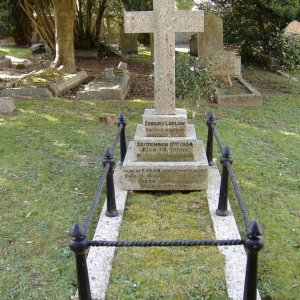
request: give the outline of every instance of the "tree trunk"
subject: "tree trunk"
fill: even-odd
[[[55,67],[63,66],[63,71],[70,73],[75,73],[76,69],[75,63],[74,44],[74,24],[76,13],[76,0],[53,0],[55,17],[55,27],[56,49],[56,55],[55,59],[53,63]]]

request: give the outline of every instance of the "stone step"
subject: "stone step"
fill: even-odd
[[[185,109],[176,109],[174,115],[167,115],[155,114],[155,109],[145,109],[143,117],[143,123],[145,130],[146,136],[151,137],[182,137],[186,136],[187,132],[186,133],[187,127],[187,113]]]
[[[124,175],[123,180],[123,187],[125,190],[162,191],[166,190],[170,191],[181,190],[207,190],[208,170],[208,164],[203,143],[202,141],[199,141],[200,154],[198,160],[192,162],[188,161],[172,162],[160,162],[134,161],[134,144],[132,141],[129,145],[126,157],[123,166]]]
[[[148,137],[145,135],[144,126],[142,125],[138,125],[134,139],[134,161],[195,161],[199,158],[200,152],[200,146],[196,136],[194,125],[187,125],[187,135],[184,137]]]

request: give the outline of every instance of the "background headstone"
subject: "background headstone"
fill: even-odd
[[[293,20],[295,21],[290,22],[287,26],[284,31],[286,33],[296,33],[300,34],[300,22],[296,20]]]
[[[205,13],[204,24],[205,31],[193,36],[190,43],[190,52],[192,56],[197,56],[201,58],[209,58],[214,64],[212,71],[213,75],[217,77],[241,76],[241,57],[232,52],[224,50],[223,39],[223,20],[215,13],[210,11]]]
[[[223,21],[221,17],[212,12],[206,12],[204,20],[204,32],[198,33],[198,56],[203,57],[209,57],[218,52],[223,51],[224,48],[223,43]]]
[[[14,112],[16,108],[15,103],[13,99],[14,98],[8,97],[0,97],[0,113],[10,113]]]
[[[134,54],[138,54],[138,39],[136,34],[125,34],[123,28],[121,28],[120,33],[120,50],[122,54],[130,54],[128,55]]]

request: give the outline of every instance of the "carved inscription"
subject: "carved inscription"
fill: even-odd
[[[153,142],[135,141],[135,160],[138,161],[195,161],[197,158],[197,147],[196,142],[190,141],[180,141],[176,142],[172,141],[158,142]]]
[[[124,174],[125,186],[126,182],[130,182],[131,187],[136,190],[186,190],[197,189],[201,188],[206,189],[207,187],[207,169],[194,169],[190,170],[184,169],[174,170],[158,168],[143,168],[139,169],[128,169],[124,170]]]
[[[147,136],[158,136],[156,137],[163,136],[185,136],[186,132],[186,125],[187,125],[185,121],[146,121],[145,119],[144,124],[145,128],[145,132]]]

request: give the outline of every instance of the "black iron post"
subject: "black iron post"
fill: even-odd
[[[245,279],[244,291],[244,295],[243,300],[257,300],[257,282],[258,260],[258,253],[263,247],[264,242],[262,234],[262,230],[259,224],[255,221],[256,222],[251,222],[248,228],[247,232],[247,236],[243,239],[247,254],[247,263]]]
[[[116,208],[115,196],[114,181],[113,177],[115,161],[111,148],[107,148],[104,157],[103,161],[103,165],[106,166],[106,163],[110,165],[106,178],[106,182],[107,202],[107,207],[106,216],[111,217],[115,217],[119,214]]]
[[[220,188],[219,198],[218,207],[215,213],[219,216],[227,216],[228,214],[227,208],[228,198],[228,179],[229,175],[226,163],[229,162],[231,165],[233,161],[231,157],[231,151],[229,147],[225,147],[220,161],[222,165],[221,183]]]
[[[69,245],[71,249],[75,254],[76,266],[77,274],[78,290],[79,300],[91,300],[91,294],[90,287],[89,278],[86,260],[86,255],[85,250],[88,248],[87,243],[88,241],[86,237],[84,228],[80,224],[76,223],[70,230],[70,234],[71,238]]]
[[[213,164],[213,131],[212,126],[215,126],[216,122],[216,117],[214,113],[212,112],[211,111],[208,115],[208,119],[206,123],[208,127],[207,146],[207,148],[206,153],[209,165],[212,166]]]
[[[120,134],[120,149],[121,159],[121,163],[123,163],[126,155],[127,149],[126,143],[125,128],[127,124],[125,116],[122,112],[119,116],[119,120],[118,125],[119,126],[123,125],[122,130]]]

